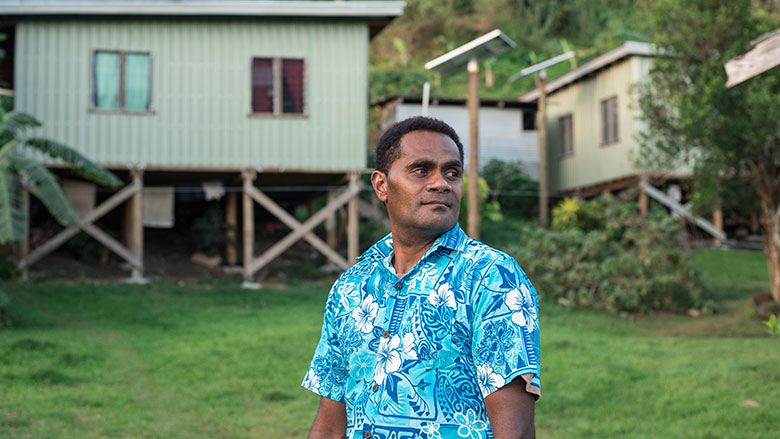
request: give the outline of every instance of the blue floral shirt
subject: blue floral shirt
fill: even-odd
[[[525,379],[527,391],[540,396],[538,302],[534,288],[513,258],[469,237],[457,226],[439,237],[411,271],[399,279],[392,265],[392,238],[389,234],[365,252],[358,263],[343,273],[332,287],[326,305],[321,338],[302,386],[318,394],[346,404],[348,438],[398,439],[459,438],[479,439],[492,437],[484,402],[485,397],[520,375]]]

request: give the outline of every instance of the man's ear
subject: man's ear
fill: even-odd
[[[376,195],[379,200],[384,203],[387,201],[387,175],[380,171],[376,170],[371,173],[371,182]]]

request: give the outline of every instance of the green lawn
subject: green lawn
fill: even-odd
[[[17,298],[10,312],[17,326],[0,332],[0,438],[185,438],[304,438],[316,408],[317,397],[299,387],[317,340],[328,282],[286,288],[251,291],[238,289],[238,281],[182,287],[162,282],[144,286],[110,286],[41,284],[12,286]],[[694,262],[723,305],[721,314],[694,318],[673,315],[625,317],[571,310],[549,303],[542,303],[543,397],[537,405],[537,429],[539,438],[777,438],[780,415],[780,340],[769,338],[764,327],[753,316],[748,294],[767,287],[767,270],[762,254],[701,249],[694,256]],[[744,400],[755,400],[761,407],[741,407]]]

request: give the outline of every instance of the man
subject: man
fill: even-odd
[[[534,438],[533,412],[535,399],[540,395],[539,360],[538,302],[535,290],[513,258],[467,237],[457,224],[463,187],[463,148],[455,131],[442,121],[417,116],[394,125],[382,136],[377,147],[376,170],[370,175],[374,191],[387,208],[392,232],[365,252],[356,264],[339,277],[328,296],[321,338],[302,386],[322,396],[309,437],[313,439],[328,438],[400,439],[457,438]]]

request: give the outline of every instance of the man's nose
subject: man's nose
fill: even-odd
[[[451,192],[451,187],[450,183],[446,178],[443,172],[434,172],[431,176],[428,187],[428,190],[435,192]]]

